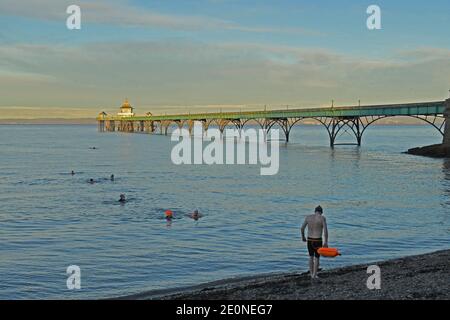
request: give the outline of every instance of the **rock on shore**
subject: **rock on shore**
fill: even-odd
[[[427,147],[414,148],[407,151],[408,154],[423,156],[441,158],[450,158],[450,146],[446,146],[442,144],[436,144],[438,145],[425,146]]]

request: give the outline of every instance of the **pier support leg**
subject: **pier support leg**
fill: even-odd
[[[155,129],[155,126],[153,121],[151,121],[150,124],[150,132],[153,133],[154,133]]]
[[[195,121],[191,120],[188,121],[188,126],[189,136],[192,136],[193,134],[193,129],[195,125]]]
[[[450,99],[447,99],[446,102],[446,108],[444,112],[445,122],[443,144],[445,146],[450,147]]]
[[[361,146],[362,139],[361,124],[361,120],[358,116],[358,118],[355,118],[354,123],[354,131],[356,138],[358,147],[359,146]]]
[[[288,119],[284,119],[286,120],[282,120],[280,124],[282,128],[285,135],[286,144],[287,143],[289,142],[290,132],[290,127]]]
[[[361,119],[358,117],[348,117],[344,118],[333,118],[327,128],[329,134],[330,140],[330,147],[333,148],[337,145],[336,140],[339,136],[346,132],[353,133],[356,139],[356,143],[339,143],[342,145],[356,145],[361,146],[363,132],[362,127]]]
[[[99,121],[98,122],[98,131],[100,132],[104,132],[105,130],[105,121],[101,120]]]
[[[330,141],[330,147],[333,148],[334,148],[336,137],[337,120],[333,118],[332,120],[331,127],[331,131],[329,131]]]

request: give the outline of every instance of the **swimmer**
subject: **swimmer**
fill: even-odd
[[[71,174],[72,176],[76,174],[75,173],[72,169]]]
[[[165,212],[165,216],[166,220],[170,221],[171,219],[172,221],[173,216],[173,212],[170,210],[166,210]]]
[[[189,216],[196,221],[200,219],[203,216],[198,212],[200,211],[196,210]]]
[[[123,203],[125,203],[127,201],[125,195],[126,194],[121,194],[120,196],[120,200],[119,198],[118,202]]]
[[[90,184],[94,184],[95,183],[94,179],[91,178],[89,181]]]
[[[110,180],[113,181],[115,180],[115,177],[113,173],[110,177]]]

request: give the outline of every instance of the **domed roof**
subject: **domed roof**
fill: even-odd
[[[128,103],[128,99],[125,99],[125,100],[121,107],[124,108],[131,108],[131,106],[129,102]]]

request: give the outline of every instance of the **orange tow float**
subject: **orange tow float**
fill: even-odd
[[[325,248],[323,247],[317,250],[317,251],[321,256],[325,257],[334,258],[341,255],[341,254],[337,248]]]

